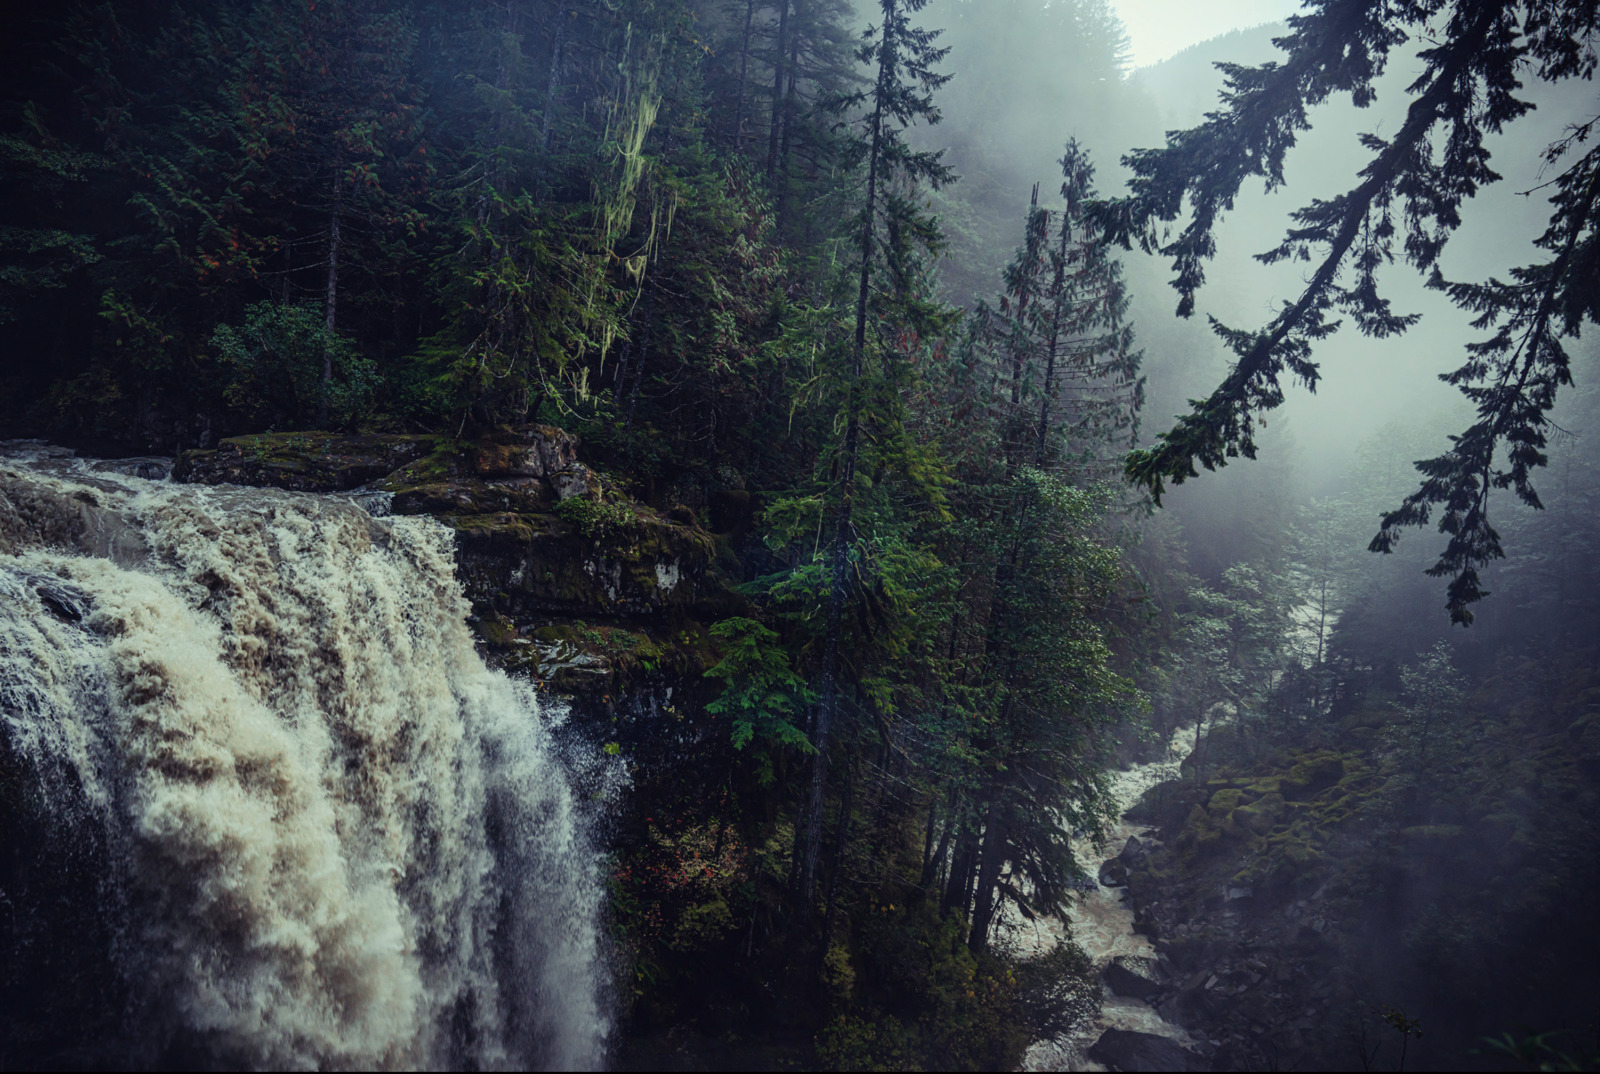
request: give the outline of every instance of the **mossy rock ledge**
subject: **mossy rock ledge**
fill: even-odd
[[[291,432],[259,434],[221,440],[216,449],[182,452],[176,460],[172,478],[182,482],[211,485],[233,484],[315,492],[351,491],[379,479],[432,451],[439,438],[430,436],[345,435],[323,432]]]
[[[323,432],[268,433],[222,440],[214,450],[185,452],[177,461],[173,479],[190,483],[247,485],[326,493],[351,492],[377,513],[433,515],[455,530],[458,571],[473,609],[472,622],[488,659],[572,700],[581,715],[616,717],[620,707],[660,708],[666,697],[692,692],[715,657],[704,627],[743,608],[743,602],[716,568],[714,539],[694,522],[667,517],[621,494],[615,483],[578,461],[578,440],[555,426],[529,425],[462,442],[435,435],[345,435]]]

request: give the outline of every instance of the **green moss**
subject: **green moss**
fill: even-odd
[[[1242,792],[1235,788],[1227,788],[1214,793],[1207,805],[1207,811],[1213,818],[1229,814],[1241,804]]]
[[[1281,794],[1274,792],[1265,795],[1255,802],[1238,808],[1233,813],[1234,820],[1256,834],[1265,835],[1274,829],[1288,812],[1285,800]]]
[[[1344,756],[1330,751],[1317,751],[1301,754],[1281,784],[1281,791],[1286,799],[1304,799],[1312,797],[1338,782],[1345,775]]]
[[[489,644],[499,647],[508,647],[517,640],[517,630],[513,622],[500,614],[481,619],[476,625],[477,631]]]
[[[557,504],[556,513],[570,523],[584,536],[591,539],[632,537],[638,526],[638,516],[629,505],[574,496]]]

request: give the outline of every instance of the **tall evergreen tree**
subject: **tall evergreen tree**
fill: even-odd
[[[853,230],[856,283],[854,331],[849,353],[843,439],[837,458],[837,491],[833,517],[823,663],[811,735],[816,752],[797,850],[798,886],[805,906],[812,904],[815,888],[830,737],[839,703],[841,621],[850,587],[850,563],[855,534],[853,520],[864,409],[868,402],[869,316],[884,313],[884,295],[874,295],[874,283],[892,246],[882,239],[887,229],[931,231],[932,225],[905,194],[895,189],[895,183],[941,185],[954,179],[937,152],[915,151],[906,144],[905,130],[915,122],[938,123],[939,115],[932,94],[950,79],[934,70],[947,51],[936,46],[938,33],[912,25],[910,16],[926,7],[926,0],[880,0],[883,23],[865,31],[859,59],[877,68],[873,88],[847,103],[866,104],[859,144],[867,179],[863,202]]]

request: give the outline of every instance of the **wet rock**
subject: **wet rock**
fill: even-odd
[[[1148,960],[1117,956],[1102,970],[1102,978],[1113,994],[1126,997],[1143,998],[1152,996],[1162,991],[1162,985],[1156,978],[1156,972]]]
[[[564,431],[551,425],[528,425],[516,430],[507,430],[473,446],[469,454],[470,468],[474,474],[487,477],[526,477],[549,478],[574,466],[577,461],[577,439]]]
[[[1109,887],[1116,887],[1125,886],[1128,882],[1128,870],[1121,860],[1113,858],[1102,863],[1098,873],[1099,882],[1103,885]]]
[[[1192,808],[1206,802],[1210,793],[1208,788],[1197,785],[1192,779],[1166,781],[1149,788],[1124,815],[1129,821],[1158,828],[1163,839],[1168,839],[1182,827]]]
[[[1116,1071],[1196,1071],[1206,1069],[1208,1065],[1201,1057],[1189,1051],[1170,1038],[1135,1031],[1108,1029],[1086,1052],[1090,1059]]]
[[[550,475],[550,481],[559,500],[563,501],[576,497],[598,499],[600,495],[599,483],[593,472],[580,463],[573,463],[569,468]]]
[[[1138,836],[1130,836],[1118,856],[1118,860],[1130,869],[1147,856],[1149,852],[1148,848]]]
[[[167,480],[173,469],[173,459],[164,457],[134,457],[112,460],[100,460],[92,463],[92,469],[102,472],[123,474],[147,480],[158,481]]]
[[[390,508],[396,514],[481,514],[501,512],[524,512],[548,510],[552,500],[548,485],[536,479],[521,478],[487,481],[476,479],[456,478],[450,480],[413,485],[403,485],[385,480],[385,490],[392,497]]]

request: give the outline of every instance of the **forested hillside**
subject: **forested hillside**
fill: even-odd
[[[571,695],[579,735],[627,768],[631,792],[590,788],[604,838],[612,1060],[623,1066],[1015,1069],[1031,1046],[1083,1030],[1100,1009],[1102,965],[1063,940],[1025,957],[1020,937],[1060,918],[1106,874],[1104,838],[1126,806],[1111,791],[1118,768],[1160,756],[1176,730],[1194,729],[1180,778],[1160,785],[1139,806],[1157,837],[1111,886],[1127,889],[1158,958],[1150,1004],[1216,1069],[1373,1062],[1365,1033],[1430,1065],[1501,1061],[1482,1039],[1512,1032],[1503,1050],[1582,1064],[1579,1039],[1526,1037],[1577,1028],[1600,995],[1598,932],[1586,909],[1600,838],[1599,370],[1577,327],[1588,323],[1592,225],[1561,207],[1600,188],[1564,185],[1560,212],[1560,298],[1540,305],[1510,284],[1450,293],[1451,342],[1478,316],[1564,317],[1571,352],[1499,418],[1477,387],[1508,342],[1481,345],[1455,381],[1485,415],[1471,466],[1443,438],[1475,419],[1430,396],[1403,424],[1319,427],[1308,463],[1275,378],[1316,383],[1318,358],[1412,326],[1374,282],[1416,245],[1442,242],[1458,207],[1491,179],[1440,177],[1418,163],[1374,202],[1348,275],[1310,273],[1329,244],[1351,243],[1343,193],[1313,202],[1269,261],[1286,263],[1270,281],[1217,270],[1199,291],[1244,178],[1280,179],[1295,109],[1334,92],[1294,65],[1272,128],[1238,153],[1206,113],[1223,77],[1244,114],[1277,69],[1214,71],[1210,56],[1258,64],[1277,29],[1237,33],[1129,78],[1127,35],[1108,0],[134,0],[9,7],[0,26],[0,437],[66,444],[88,455],[182,454],[178,477],[388,495],[455,528],[480,649],[537,688]],[[37,954],[7,962],[7,1024],[33,1062],[62,1062],[61,1030],[25,1014]],[[1173,318],[1172,262],[1186,312],[1212,291],[1235,328]],[[1309,184],[1357,145],[1305,135]],[[1251,247],[1282,239],[1280,217],[1242,206]],[[1546,499],[1508,494],[1485,537],[1490,485],[1520,493],[1536,471]],[[1527,30],[1588,43],[1595,19]],[[1531,161],[1546,143],[1532,135],[1495,147]]]

